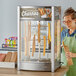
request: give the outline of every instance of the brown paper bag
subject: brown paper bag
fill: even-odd
[[[10,62],[17,62],[17,52],[13,52],[11,58]]]
[[[12,52],[8,52],[5,58],[4,62],[10,62],[12,54]]]
[[[73,63],[72,58],[67,58],[67,62],[69,66],[73,65]],[[68,52],[70,52],[68,46],[66,46],[65,47],[64,42],[62,42],[64,49],[65,53]]]

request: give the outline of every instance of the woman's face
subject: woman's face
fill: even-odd
[[[64,19],[63,23],[67,26],[68,29],[75,29],[76,27],[76,19],[72,19],[70,14],[69,16],[65,16]]]

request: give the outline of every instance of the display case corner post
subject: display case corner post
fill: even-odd
[[[54,19],[55,14],[53,13],[55,13],[54,8],[56,7],[52,6],[52,18],[51,31],[51,72],[54,72],[55,70],[55,64],[54,60],[55,62],[55,57],[54,52],[55,54],[54,49],[54,30],[55,26],[54,22],[56,21],[54,21],[55,17]]]
[[[18,44],[17,42],[18,46],[17,51],[18,53],[17,58],[18,56],[17,61],[17,65],[18,63],[17,68],[17,70],[20,70],[20,59],[19,55],[20,51],[19,53],[20,49],[19,45],[20,47],[20,41],[19,43],[20,37],[19,38],[20,34],[19,31],[20,33],[20,6],[17,6],[17,28],[18,40]]]

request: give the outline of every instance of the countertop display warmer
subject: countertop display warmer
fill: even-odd
[[[57,6],[18,6],[17,10],[18,12],[17,11],[18,19],[18,70],[24,70],[41,71],[50,71],[54,72],[55,70],[61,66],[61,62],[60,58],[61,60],[60,45],[60,40],[61,26],[60,22],[61,18],[60,19],[61,11],[61,7]]]

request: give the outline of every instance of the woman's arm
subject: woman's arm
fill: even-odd
[[[73,58],[76,57],[76,53],[68,52],[66,52],[66,57],[68,57],[69,59],[69,57]]]
[[[73,57],[76,57],[76,53],[73,53]]]

